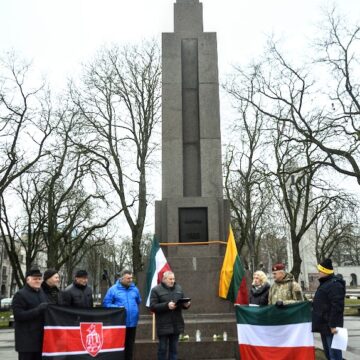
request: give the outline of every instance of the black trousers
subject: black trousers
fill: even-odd
[[[126,327],[125,347],[125,360],[132,360],[133,358],[134,345],[135,341],[136,333],[136,327]]]
[[[42,360],[42,353],[40,352],[19,352],[18,355],[18,359],[21,360]]]

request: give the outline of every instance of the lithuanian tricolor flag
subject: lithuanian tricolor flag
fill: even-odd
[[[236,306],[237,327],[238,335],[238,343],[242,360],[315,360],[315,354],[313,335],[311,331],[311,312],[309,302],[302,302],[298,303],[290,304],[280,308],[274,305],[256,307],[240,306]]]
[[[237,251],[236,245],[232,229],[230,226],[229,233],[226,251],[221,271],[219,285],[219,297],[226,299],[234,303],[239,304],[248,304],[248,293],[245,276],[245,271],[241,263],[241,261]]]

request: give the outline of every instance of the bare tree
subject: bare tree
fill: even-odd
[[[360,183],[360,86],[358,70],[360,55],[359,47],[360,43],[360,26],[356,25],[351,30],[346,19],[337,15],[335,9],[328,13],[323,37],[318,40],[317,45],[318,56],[315,61],[325,66],[325,70],[331,74],[331,85],[326,92],[331,103],[331,109],[324,116],[324,125],[319,134],[310,127],[303,127],[301,133],[304,137],[315,143],[320,149],[328,155],[328,161],[324,163],[331,166],[340,173],[353,177]]]
[[[73,99],[79,110],[81,119],[81,127],[80,132],[85,131],[82,141],[76,140],[83,152],[97,164],[99,174],[103,174],[103,178],[116,193],[132,235],[132,257],[133,269],[135,274],[144,267],[140,249],[145,221],[148,202],[148,196],[146,175],[151,163],[151,156],[157,145],[152,138],[160,116],[160,77],[161,73],[159,51],[157,45],[153,43],[131,48],[126,47],[122,49],[114,48],[102,51],[93,63],[87,66],[82,89],[78,90],[72,90]]]
[[[347,43],[342,37],[343,33],[330,16],[330,39],[321,43],[327,55],[317,59],[323,64],[332,66],[332,83],[336,83],[335,94],[326,96],[329,87],[317,78],[316,71],[320,63],[295,66],[283,56],[275,43],[271,41],[262,61],[253,64],[246,70],[236,68],[239,78],[237,82],[239,99],[250,105],[265,118],[267,128],[273,130],[274,148],[268,155],[268,164],[272,163],[271,154],[273,154],[277,164],[274,173],[277,186],[275,194],[283,210],[288,225],[292,246],[294,263],[292,272],[297,278],[300,272],[301,259],[299,249],[300,240],[325,210],[342,195],[324,181],[325,175],[324,168],[330,168],[355,179],[360,183],[358,163],[360,158],[359,145],[358,111],[357,107],[358,89],[354,67],[357,59],[354,45],[358,39],[358,29],[348,34]],[[332,105],[329,109],[329,98]]]
[[[41,252],[47,260],[47,267],[59,269],[66,265],[67,271],[72,271],[86,251],[105,242],[107,238],[106,232],[103,231],[114,218],[121,213],[121,209],[111,211],[111,205],[105,198],[105,193],[92,183],[92,164],[93,160],[83,155],[71,140],[76,114],[63,100],[63,108],[49,110],[49,120],[56,124],[55,129],[48,141],[48,151],[46,157],[42,157],[32,169],[23,174],[12,185],[12,191],[20,198],[23,211],[19,216],[13,219],[7,215],[6,204],[14,200],[10,196],[2,201],[2,211],[4,215],[0,222],[2,233],[9,235],[6,237],[7,249],[14,269],[14,273],[19,286],[24,282],[24,275],[21,265],[21,255],[18,250],[19,244],[24,251],[26,270],[32,266]]]
[[[359,225],[357,215],[358,204],[353,198],[345,194],[339,194],[338,199],[327,208],[315,221],[315,226],[316,244],[315,242],[316,257],[319,262],[328,257],[333,257],[334,252],[338,249],[341,249],[355,238],[354,231]]]
[[[249,267],[252,272],[258,267],[260,251],[261,241],[266,232],[270,217],[270,213],[269,209],[272,203],[271,190],[266,173],[266,167],[262,160],[263,150],[263,117],[261,113],[253,108],[249,103],[243,101],[235,83],[230,83],[224,87],[231,96],[233,101],[233,105],[236,109],[240,117],[233,126],[232,131],[240,141],[236,145],[228,146],[226,153],[225,168],[225,191],[231,207],[232,213],[232,223],[234,231],[238,240],[237,244],[239,252],[244,255],[247,250],[249,256],[245,256],[245,262],[249,262]]]
[[[46,153],[45,148],[45,143],[52,130],[51,124],[48,119],[49,103],[49,97],[44,84],[36,88],[32,88],[28,85],[30,76],[30,64],[23,63],[13,54],[9,54],[8,58],[0,59],[0,135],[1,139],[0,146],[0,195],[2,195],[7,187],[20,176],[31,168]]]
[[[341,240],[343,240],[334,248],[333,253],[333,258],[335,262],[342,265],[355,266],[360,266],[360,229],[358,223],[356,227],[355,225],[351,230],[350,228]]]
[[[275,43],[270,41],[263,60],[253,66],[248,73],[242,73],[247,84],[251,84],[252,90],[257,96],[248,99],[257,110],[274,121],[292,127],[295,131],[294,136],[298,142],[311,143],[318,153],[317,158],[312,160],[322,165],[331,167],[340,173],[354,178],[360,185],[360,130],[359,125],[360,105],[359,95],[360,85],[358,80],[357,67],[360,58],[359,47],[359,26],[350,32],[344,25],[345,20],[337,19],[333,11],[328,17],[328,24],[324,38],[318,41],[316,58],[313,64],[309,65],[296,66],[286,59]],[[327,67],[327,71],[330,75],[327,83],[317,77],[319,64]]]

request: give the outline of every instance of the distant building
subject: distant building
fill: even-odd
[[[18,289],[17,285],[14,279],[12,267],[6,250],[3,237],[0,237],[0,270],[1,268],[0,275],[0,297],[2,298],[7,297],[11,297]],[[21,252],[20,258],[22,265],[24,257],[22,253],[23,252],[19,244],[18,248]]]

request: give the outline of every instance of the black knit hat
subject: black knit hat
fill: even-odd
[[[77,272],[76,270],[75,277],[77,277],[81,278],[88,277],[88,274],[86,270],[78,270]]]
[[[44,272],[43,279],[44,281],[48,280],[50,278],[54,275],[58,273],[59,272],[54,269],[48,269]]]
[[[324,273],[329,275],[334,273],[332,262],[332,260],[328,258],[324,260],[317,266],[317,267],[320,272]]]
[[[39,269],[31,269],[26,272],[26,277],[30,276],[37,277],[42,277],[42,274]]]

